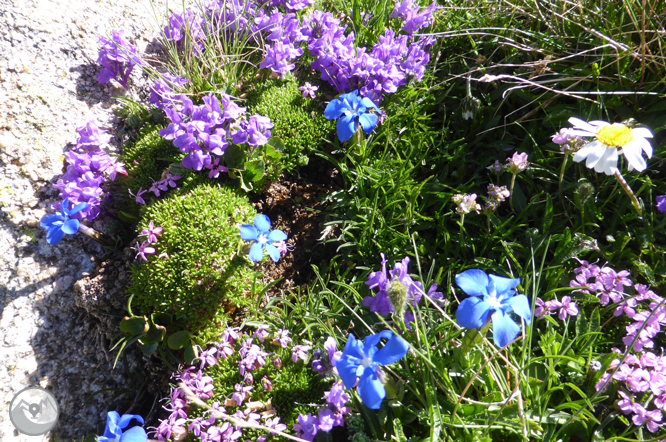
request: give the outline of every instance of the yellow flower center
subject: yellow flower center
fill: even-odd
[[[623,124],[615,123],[614,124],[601,128],[597,133],[596,137],[598,141],[610,147],[622,147],[630,143],[635,138],[632,134],[632,129]]]

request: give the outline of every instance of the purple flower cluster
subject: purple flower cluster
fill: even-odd
[[[326,353],[319,349],[314,352],[312,367],[314,371],[323,376],[337,376],[338,374],[335,364],[340,358],[343,352],[337,350],[337,343],[333,337],[329,337],[324,344],[324,349]]]
[[[91,222],[100,215],[104,192],[101,186],[109,179],[113,181],[117,174],[126,175],[124,165],[101,150],[101,146],[107,143],[108,139],[105,131],[99,129],[94,121],[89,121],[86,126],[77,129],[80,136],[75,147],[64,155],[68,164],[67,171],[53,186],[60,191],[60,196],[63,200],[68,198],[72,204],[87,203],[86,207],[71,217],[79,220],[86,219]],[[55,211],[60,211],[61,203],[57,203],[52,207]]]
[[[488,195],[486,198],[486,202],[483,208],[483,213],[488,215],[494,212],[498,208],[500,203],[506,200],[511,194],[511,193],[506,186],[496,186],[493,184],[489,184],[488,189]]]
[[[595,264],[591,264],[583,260],[580,267],[573,270],[576,275],[575,280],[570,281],[570,287],[574,288],[578,291],[582,293],[598,297],[602,306],[608,305],[610,301],[617,303],[624,299],[625,295],[624,291],[624,287],[629,287],[633,285],[632,281],[627,277],[631,274],[625,270],[618,272],[607,266],[600,267]]]
[[[414,316],[409,310],[404,308],[407,302],[416,309],[424,294],[422,283],[414,280],[408,274],[409,257],[405,257],[402,261],[395,264],[394,268],[387,273],[386,268],[387,261],[383,253],[381,253],[382,263],[382,270],[371,273],[366,284],[372,290],[377,288],[378,290],[375,296],[368,296],[364,298],[363,305],[370,308],[370,311],[386,317],[391,313],[396,311],[396,304],[399,303],[403,306],[405,322],[409,323],[414,320]],[[443,296],[441,292],[437,292],[437,285],[433,284],[429,289],[427,296],[432,299],[441,299]],[[400,284],[405,288],[406,299],[399,299],[401,291],[399,285],[395,291],[398,296],[393,296],[392,286]]]
[[[657,206],[656,204],[657,210],[658,210],[664,213],[666,213],[666,195],[661,195],[663,196],[657,196],[656,200]]]
[[[150,245],[157,243],[157,237],[162,233],[163,229],[162,227],[154,227],[154,223],[150,221],[148,229],[142,231],[139,237],[145,236],[147,239],[141,242],[136,249],[137,253],[135,260],[140,258],[144,261],[148,261],[146,255],[151,255],[156,253],[156,249]]]
[[[246,144],[252,148],[267,144],[273,125],[268,118],[257,115],[252,116],[248,119],[244,119],[245,109],[234,103],[228,95],[223,95],[221,101],[212,93],[202,99],[204,104],[195,106],[189,98],[183,95],[179,96],[179,104],[164,109],[167,116],[171,122],[166,129],[160,129],[160,135],[164,138],[171,141],[183,154],[187,154],[182,163],[184,167],[199,171],[205,168],[210,169],[209,177],[217,177],[220,172],[227,171],[226,167],[219,165],[219,157],[222,157],[230,142],[237,144]],[[215,161],[212,155],[218,156]]]
[[[146,62],[137,54],[137,48],[129,43],[124,37],[124,30],[113,30],[111,41],[103,37],[98,37],[99,41],[102,47],[99,53],[97,62],[103,67],[102,71],[97,75],[97,79],[100,84],[106,84],[115,78],[126,90],[129,77],[135,65],[146,66]]]
[[[214,398],[213,378],[205,374],[206,367],[214,366],[221,360],[233,356],[237,347],[239,358],[239,371],[243,379],[243,383],[235,384],[233,393],[225,401],[224,406],[217,401],[210,406],[216,411],[227,414],[225,407],[240,407],[249,400],[253,390],[254,381],[252,372],[264,365],[269,355],[263,346],[264,342],[272,342],[273,345],[287,347],[291,342],[287,330],[279,330],[275,333],[270,333],[267,326],[261,326],[251,337],[238,333],[237,329],[229,328],[223,333],[220,343],[200,352],[197,365],[189,366],[173,376],[186,385],[196,396],[205,401]],[[179,388],[172,388],[169,404],[163,408],[171,413],[154,431],[156,439],[163,441],[172,439],[181,440],[190,433],[204,442],[231,442],[241,439],[243,435],[242,428],[236,427],[225,421],[215,426],[217,419],[211,412],[206,412],[203,417],[188,418],[189,407],[183,391]],[[280,418],[270,413],[266,413],[262,416],[249,409],[243,410],[239,408],[232,416],[250,423],[260,424],[260,419],[264,420],[263,425],[268,428],[270,434],[276,434],[269,430],[285,431],[288,427],[280,422]],[[271,391],[273,385],[267,376],[263,376],[260,383],[264,391]],[[273,366],[278,370],[282,365],[279,358],[273,357]],[[331,400],[338,404],[342,399],[334,395]],[[267,440],[267,436],[260,436],[256,441],[263,442]],[[262,344],[257,346],[255,339]]]

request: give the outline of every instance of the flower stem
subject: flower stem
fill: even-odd
[[[558,193],[559,193],[561,198],[561,193],[563,178],[569,154],[568,150],[565,154],[564,161],[563,161],[559,177],[558,189]]]
[[[114,246],[115,242],[111,237],[105,234],[99,232],[90,227],[84,225],[80,222],[78,230],[86,235],[95,241],[104,246]]]
[[[642,209],[640,203],[632,190],[626,181],[622,176],[619,171],[615,171],[615,176],[620,185],[622,186],[631,199],[633,205],[639,216],[642,216]]]
[[[514,172],[512,176],[510,187],[510,198],[509,203],[510,201],[510,207],[513,213],[515,213],[515,212],[512,201],[513,199],[514,192],[513,192],[515,181],[515,177],[516,179],[517,172]]]

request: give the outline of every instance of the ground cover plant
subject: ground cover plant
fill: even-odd
[[[211,1],[169,16],[159,34],[165,51],[153,60],[142,60],[120,31],[101,42],[99,79],[129,87],[129,71],[139,67],[155,79],[148,103],[126,100],[123,112],[131,132],[120,161],[103,154],[103,133],[91,122],[81,129],[76,149],[67,157],[68,171],[56,185],[64,201],[41,221],[51,245],[80,230],[110,247],[123,241],[136,249],[132,284],[128,291],[128,316],[119,324],[118,354],[136,343],[146,355],[172,368],[173,376],[163,413],[145,432],[126,428],[135,416],[110,409],[107,438],[210,441],[254,440],[541,441],[662,440],[666,395],[666,361],[663,351],[666,202],[663,25],[666,15],[664,2],[450,2],[446,3],[270,1]],[[317,215],[320,247],[335,247],[332,255],[317,253],[294,240],[302,234],[271,210],[272,190],[298,175],[311,176],[314,164],[323,160],[334,167],[341,181],[311,206],[293,194],[293,203]],[[103,214],[109,218],[106,235],[85,225]],[[306,280],[286,281],[296,265],[309,267]],[[284,256],[297,253],[308,258],[287,261]]]

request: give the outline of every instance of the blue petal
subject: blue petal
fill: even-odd
[[[63,224],[61,230],[66,234],[72,235],[76,233],[78,231],[80,222],[76,219],[70,219]]]
[[[61,228],[52,228],[47,231],[47,243],[51,245],[55,245],[59,243],[62,239],[64,235],[64,233]]]
[[[386,330],[380,333],[367,336],[364,341],[363,351],[367,356],[370,351],[374,351],[372,349],[377,346],[382,338],[389,339],[394,334],[390,330]]]
[[[261,214],[257,215],[254,219],[254,226],[261,232],[265,232],[267,233],[270,229],[270,220],[267,215]]]
[[[357,379],[357,370],[359,366],[357,363],[351,361],[344,356],[334,364],[337,370],[339,375],[347,389],[353,388],[356,383]]]
[[[254,262],[261,262],[263,259],[263,246],[259,243],[255,243],[251,246],[250,250],[249,255],[250,260]]]
[[[388,341],[373,357],[373,361],[381,365],[389,365],[402,359],[407,353],[410,345],[404,339],[394,334]]]
[[[343,357],[351,357],[361,359],[365,356],[362,352],[362,343],[357,340],[354,335],[350,334],[347,342],[343,351]]]
[[[56,214],[52,214],[46,215],[40,220],[40,227],[46,230],[49,230],[53,228],[60,228],[65,220],[65,218],[60,215]]]
[[[254,226],[250,225],[242,225],[240,228],[240,235],[243,240],[248,241],[255,241],[258,239],[259,233],[257,229]]]
[[[83,202],[78,204],[70,210],[68,210],[68,212],[69,216],[73,215],[84,209],[88,206],[88,203],[87,202]]]
[[[385,398],[386,394],[384,387],[374,371],[368,366],[360,379],[358,388],[362,401],[368,408],[376,410],[380,408],[383,400]]]
[[[374,104],[371,99],[367,97],[363,97],[361,101],[361,104],[367,108],[374,108],[376,111],[381,113],[380,109]]]
[[[518,295],[509,299],[508,303],[516,314],[525,320],[528,325],[530,324],[531,320],[531,310],[528,298],[524,295]]]
[[[517,337],[520,331],[520,328],[511,317],[499,309],[492,314],[493,332],[493,337],[495,345],[501,348],[505,347]]]
[[[68,217],[69,199],[69,197],[66,197],[61,204],[61,213],[63,217]]]
[[[350,140],[354,134],[356,130],[356,125],[353,117],[349,116],[344,116],[338,120],[336,127],[337,127],[337,132],[339,139],[342,143],[346,142]]]
[[[120,428],[124,430],[126,428],[129,426],[132,420],[137,420],[140,424],[144,425],[144,419],[139,415],[125,414],[121,416],[121,417],[118,424]]]
[[[366,134],[371,133],[375,128],[377,124],[378,120],[378,115],[369,113],[365,113],[359,116],[359,121],[363,129]]]
[[[115,411],[111,411],[107,413],[107,422],[105,430],[104,436],[111,439],[114,439],[122,434],[122,432],[118,425],[120,418],[119,414]]]
[[[492,308],[489,304],[477,297],[471,297],[462,301],[456,312],[456,320],[457,324],[465,328],[472,329],[479,329],[484,325],[487,319],[488,315]]]
[[[271,244],[266,244],[265,247],[268,253],[270,258],[275,262],[278,262],[280,258],[280,253],[277,249],[276,247]]]
[[[283,241],[287,240],[287,235],[281,231],[279,230],[274,230],[268,235],[268,239],[271,241]]]
[[[494,282],[497,295],[500,295],[508,291],[513,289],[520,284],[520,278],[515,279],[507,278],[502,277],[490,274],[492,275],[489,275],[490,279]]]
[[[476,269],[471,269],[455,276],[456,283],[467,295],[474,296],[481,296],[488,295],[487,288],[489,281],[488,277],[483,271]]]
[[[142,427],[137,426],[130,429],[123,434],[120,439],[120,442],[147,442],[148,438],[146,432]]]
[[[336,120],[342,116],[348,109],[347,105],[340,99],[333,99],[327,106],[324,112],[325,118],[329,120]]]

